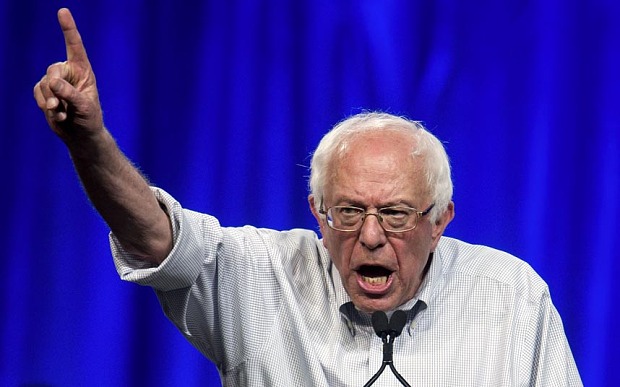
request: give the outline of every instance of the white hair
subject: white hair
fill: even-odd
[[[339,123],[323,137],[313,154],[310,169],[309,189],[314,198],[317,209],[324,196],[325,185],[329,175],[331,164],[335,156],[342,156],[347,149],[352,138],[361,133],[387,131],[403,133],[409,136],[414,140],[411,152],[412,157],[421,157],[425,163],[424,172],[432,200],[435,205],[430,214],[430,221],[434,223],[446,209],[452,199],[453,187],[451,176],[449,159],[441,142],[418,121],[412,121],[406,118],[379,112],[370,112],[354,115],[344,120]]]

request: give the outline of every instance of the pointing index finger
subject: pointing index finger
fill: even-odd
[[[85,48],[75,22],[68,8],[63,8],[58,11],[58,20],[64,35],[67,55],[67,61],[88,63],[88,60]]]

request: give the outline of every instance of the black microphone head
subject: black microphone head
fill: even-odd
[[[392,315],[389,322],[389,329],[391,337],[398,337],[401,333],[406,323],[406,313],[401,310],[396,310]]]
[[[388,320],[386,313],[382,311],[376,311],[372,314],[371,319],[373,328],[378,336],[383,338],[383,336],[387,333],[389,329]]]

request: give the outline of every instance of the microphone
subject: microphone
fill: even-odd
[[[376,334],[383,339],[387,335],[389,331],[389,326],[388,319],[386,313],[381,311],[377,311],[372,314],[371,319],[373,328]]]
[[[375,332],[382,340],[383,344],[383,361],[380,368],[363,387],[370,387],[376,381],[388,365],[395,376],[404,387],[411,387],[403,377],[398,373],[393,364],[393,345],[394,339],[400,335],[406,323],[406,313],[401,310],[397,310],[392,315],[388,324],[388,319],[386,313],[382,311],[375,311],[371,317],[372,325]]]
[[[390,335],[393,335],[394,338],[398,337],[401,333],[406,323],[406,313],[401,310],[396,310],[393,314],[389,322]]]

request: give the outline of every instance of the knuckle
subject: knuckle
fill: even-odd
[[[58,77],[61,73],[61,70],[63,66],[64,66],[66,62],[57,62],[48,66],[46,73],[46,76],[54,77]]]
[[[52,64],[47,67],[46,74],[49,74],[53,71],[58,67],[58,62],[53,64]]]

